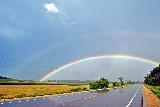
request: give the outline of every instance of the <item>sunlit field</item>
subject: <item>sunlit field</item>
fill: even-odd
[[[86,88],[84,87],[88,88],[88,85],[0,85],[0,99],[9,99],[16,98],[31,97],[39,96],[48,95],[60,94],[65,93],[70,93],[72,89],[81,88]]]

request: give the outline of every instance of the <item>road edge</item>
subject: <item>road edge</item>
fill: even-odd
[[[148,103],[147,105],[147,99],[145,94],[144,91],[145,86],[143,84],[142,89],[142,107],[147,107]]]

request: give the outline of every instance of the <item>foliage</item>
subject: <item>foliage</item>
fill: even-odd
[[[100,79],[100,80],[90,83],[90,89],[97,89],[108,88],[109,82],[107,79],[103,78]]]
[[[151,71],[149,72],[151,73],[147,74],[147,76],[143,77],[146,79],[144,80],[145,84],[156,86],[160,86],[160,64],[159,66],[155,68]]]
[[[121,85],[117,82],[113,82],[112,85],[113,83],[113,87],[117,87]]]
[[[127,83],[127,84],[131,84],[140,83],[138,82],[137,82],[129,80]]]
[[[87,91],[89,90],[85,87],[81,89],[83,90],[81,91]]]
[[[79,92],[84,91],[88,91],[88,89],[86,87],[82,88],[78,87],[80,88],[74,88],[68,91],[73,92]]]
[[[119,79],[122,86],[124,85],[123,79],[125,79],[121,77],[117,78]]]

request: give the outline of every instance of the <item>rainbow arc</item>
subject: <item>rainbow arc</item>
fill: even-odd
[[[73,65],[85,62],[86,61],[94,60],[98,59],[111,58],[120,58],[132,60],[140,61],[146,63],[153,64],[154,65],[158,65],[160,62],[154,61],[146,58],[134,56],[127,55],[117,54],[115,55],[105,55],[97,56],[86,58],[76,61],[74,61],[65,65],[62,66],[57,69],[55,69],[53,70],[42,78],[40,80],[41,82],[47,79],[51,76],[60,71]]]

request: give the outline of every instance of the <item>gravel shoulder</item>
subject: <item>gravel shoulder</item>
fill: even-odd
[[[144,86],[143,87],[143,92],[146,98],[147,103],[147,107],[160,107],[160,100],[152,91],[148,89]]]

